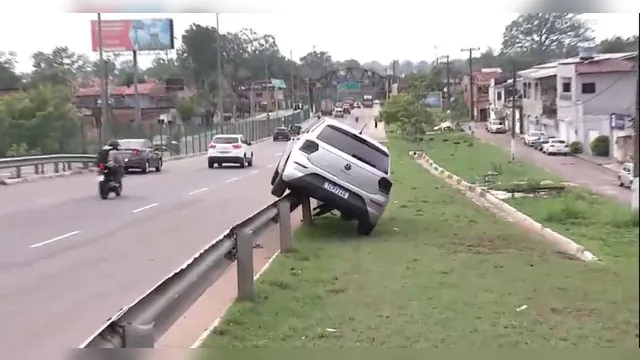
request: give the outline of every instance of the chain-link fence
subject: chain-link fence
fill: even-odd
[[[154,147],[162,151],[166,157],[189,155],[204,152],[215,134],[242,134],[250,141],[254,142],[260,139],[271,137],[276,127],[283,126],[288,127],[289,125],[301,123],[310,117],[310,109],[305,109],[289,115],[265,119],[239,120],[241,121],[197,124],[193,123],[170,123],[165,125],[154,123],[149,123],[137,128],[132,124],[120,125],[112,129],[115,138],[121,139],[128,138],[145,138],[151,140]]]

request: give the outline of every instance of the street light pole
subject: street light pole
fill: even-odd
[[[634,134],[632,138],[634,142],[634,162],[632,188],[632,211],[639,211],[640,193],[640,62],[636,62],[637,81],[636,86],[635,105],[634,128]],[[639,47],[639,55],[640,53],[640,45]]]
[[[223,120],[223,115],[222,111],[223,111],[222,103],[223,99],[222,88],[222,78],[221,55],[221,39],[219,23],[219,13],[216,13],[216,27],[217,49],[217,67],[218,89],[218,93],[217,110],[219,118],[219,122]]]
[[[101,13],[97,13],[99,59],[101,66],[100,86],[101,90],[101,117],[100,140],[101,144],[105,143],[110,131],[109,126],[108,87],[108,71],[107,64],[104,58],[102,24]]]
[[[270,92],[270,86],[269,86],[271,82],[269,77],[268,60],[266,52],[265,53],[264,61],[265,63],[265,77],[266,81],[265,88],[266,86],[266,91],[269,95],[269,93],[274,94]],[[270,118],[270,110],[269,108],[271,99],[268,100],[266,110],[267,115],[266,117],[268,121]]]

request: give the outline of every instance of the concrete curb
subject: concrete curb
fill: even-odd
[[[595,165],[599,167],[609,171],[617,175],[618,173],[619,172],[604,165],[609,165],[615,163],[615,161],[613,161],[609,164],[602,164],[590,159],[590,158],[583,156],[580,155],[582,154],[571,154],[571,157],[577,158],[582,160],[593,165]]]
[[[548,228],[495,197],[485,189],[466,182],[454,174],[450,173],[435,163],[423,151],[413,151],[410,153],[416,160],[416,161],[434,175],[444,180],[450,185],[460,191],[466,196],[470,198],[477,204],[485,209],[489,210],[499,216],[506,217],[508,220],[516,223],[524,228],[537,234],[551,244],[559,251],[574,257],[580,260],[588,262],[598,261],[597,257],[583,247],[572,240]]]

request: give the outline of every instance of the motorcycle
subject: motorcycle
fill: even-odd
[[[321,118],[321,114],[317,114],[317,116],[316,116],[318,120]]]
[[[355,122],[358,123],[359,119],[359,117],[355,117]]]
[[[111,192],[114,192],[117,197],[121,196],[122,190],[122,182],[118,183],[119,182],[114,181],[114,176],[112,167],[108,165],[103,164],[99,164],[97,182],[98,180],[98,188],[100,197],[104,200],[106,200]]]

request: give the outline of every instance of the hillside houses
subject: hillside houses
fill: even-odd
[[[608,135],[611,140],[611,154],[622,161],[631,153],[631,116],[634,112],[637,81],[636,67],[638,62],[638,53],[593,54],[586,52],[578,57],[547,63],[519,72],[516,84],[518,97],[515,108],[517,121],[516,132],[522,134],[535,130],[541,130],[550,135],[558,137],[570,142],[581,142],[585,151],[589,153],[589,145],[594,138],[600,135]],[[506,88],[513,88],[512,80],[505,81],[493,81],[490,87],[491,108],[490,115],[493,118],[505,117],[509,121],[512,108],[509,96],[505,96]]]

